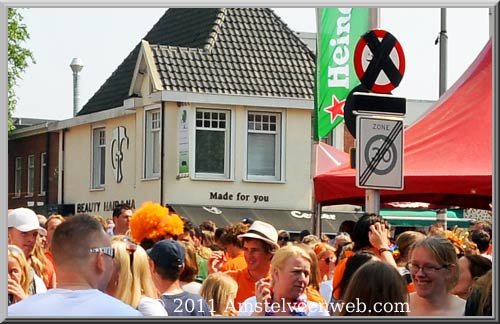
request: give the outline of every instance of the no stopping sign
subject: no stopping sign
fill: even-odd
[[[394,36],[385,30],[377,29],[368,32],[362,36],[356,46],[354,53],[354,63],[355,71],[361,83],[370,90],[377,93],[389,93],[400,84],[405,71],[405,58],[401,45]]]

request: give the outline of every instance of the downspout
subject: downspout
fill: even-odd
[[[61,169],[60,167],[61,185],[61,205],[64,205],[64,176],[65,148],[65,137],[66,129],[63,129],[61,133],[62,138],[61,141],[61,159],[60,163]]]
[[[47,131],[46,136],[46,167],[44,171],[44,179],[46,183],[46,187],[44,203],[46,211],[47,211],[47,207],[49,200],[49,194],[50,190],[49,185],[49,179],[48,174],[49,176],[50,156],[50,133],[51,132]]]
[[[161,155],[160,166],[160,205],[164,206],[164,187],[163,189],[164,183],[164,141],[164,135],[165,137],[164,129],[165,129],[164,125],[165,117],[164,118],[165,112],[165,108],[163,103],[161,100],[161,149],[160,147],[161,151],[160,157]]]

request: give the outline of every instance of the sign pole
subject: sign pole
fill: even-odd
[[[314,102],[313,125],[313,136],[311,143],[311,169],[310,167],[312,193],[311,200],[312,207],[311,228],[314,235],[321,236],[321,224],[320,220],[321,216],[321,211],[318,215],[317,210],[317,203],[315,203],[314,180],[314,176],[316,175],[317,151],[318,147],[321,137],[319,134],[318,92],[319,91],[318,86],[316,81],[314,84],[314,95],[315,99]],[[315,12],[316,16],[317,28],[317,36],[320,32],[321,20],[321,13],[319,8],[316,8]],[[316,39],[316,53],[319,53],[320,49],[319,42],[319,36]],[[319,72],[318,61],[315,67],[315,78],[318,78]]]
[[[322,207],[321,203],[315,203],[314,210],[315,222],[313,224],[313,233],[319,237],[321,236],[322,230],[322,222],[321,217],[322,211]]]
[[[380,211],[380,190],[378,189],[366,189],[365,194],[365,212],[368,213],[373,213],[377,215],[379,215]]]

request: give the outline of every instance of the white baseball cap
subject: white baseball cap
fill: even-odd
[[[38,230],[38,233],[42,235],[46,235],[47,231],[42,227],[40,226],[38,217],[34,211],[30,209],[21,207],[14,209],[8,213],[8,228],[13,227],[22,232],[28,232],[34,230]]]

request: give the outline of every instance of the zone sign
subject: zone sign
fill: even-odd
[[[358,146],[356,150],[356,184],[358,188],[375,189],[382,189],[403,190],[403,122],[401,118],[385,116],[378,116],[361,114],[357,116],[357,133]]]

